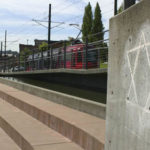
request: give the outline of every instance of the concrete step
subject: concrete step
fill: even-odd
[[[50,150],[48,149],[55,150],[82,150],[82,148],[77,145],[76,144],[71,142],[71,141],[55,131],[49,128],[37,120],[27,114],[19,109],[6,102],[1,99],[0,100],[0,127],[13,139],[22,150]]]
[[[7,101],[8,102],[22,110],[51,128],[55,130],[79,145],[85,149],[86,150],[102,150],[104,149],[105,139],[105,120],[103,120],[94,116],[66,107],[62,105],[58,104],[52,102],[36,96],[32,95],[2,84],[0,84],[0,97]]]
[[[7,134],[0,128],[0,150],[21,150],[19,147]]]

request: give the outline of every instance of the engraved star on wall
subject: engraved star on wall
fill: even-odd
[[[150,98],[150,43],[147,42],[145,36],[146,35],[142,32],[141,31],[140,43],[139,41],[139,46],[128,51],[127,54],[127,58],[129,69],[130,69],[131,81],[128,94],[128,101],[130,101],[132,103],[136,104],[142,108],[146,110],[148,106],[147,106],[149,102]]]

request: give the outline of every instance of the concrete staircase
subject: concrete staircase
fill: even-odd
[[[0,128],[0,149],[3,150],[21,150],[19,147],[7,134]]]
[[[16,146],[16,144],[23,150],[50,150],[48,149],[55,150],[83,150],[81,149],[90,150],[104,150],[105,136],[105,121],[102,119],[96,117],[67,107],[59,104],[54,103],[44,99],[24,92],[5,85],[0,83],[0,126],[8,135],[16,143],[12,143]],[[0,149],[2,149],[1,146],[0,144]]]

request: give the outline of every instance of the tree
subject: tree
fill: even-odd
[[[85,8],[84,17],[83,17],[82,32],[82,40],[85,41],[85,38],[90,34],[91,34],[92,25],[93,19],[92,10],[90,2],[89,2],[87,6]]]
[[[48,44],[46,42],[42,42],[42,43],[39,47],[40,52],[41,51],[48,50]]]
[[[26,48],[25,47],[23,51],[21,51],[20,56],[20,65],[22,66],[26,66],[24,63],[24,61],[26,61],[28,57],[28,56],[32,54],[32,51],[30,49]]]
[[[102,20],[101,10],[98,2],[97,2],[94,14],[94,18],[92,26],[92,34],[97,34],[95,33],[103,32],[104,28]],[[104,33],[100,33],[102,34],[95,35],[91,37],[92,41],[94,41],[103,40],[104,38]]]
[[[27,48],[23,48],[25,49],[20,53],[20,57],[21,61],[24,61],[25,59],[25,57],[27,57],[32,54],[32,51]]]
[[[68,37],[68,41],[71,43],[76,40],[76,39],[72,37]]]
[[[123,12],[123,2],[119,8],[117,13],[119,14],[119,13]]]

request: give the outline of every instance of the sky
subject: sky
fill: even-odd
[[[113,16],[114,10],[114,0],[4,0],[0,0],[0,41],[4,42],[5,36],[5,30],[7,30],[7,50],[19,51],[19,43],[24,44],[34,44],[34,39],[47,39],[47,35],[48,31],[47,29],[48,23],[46,22],[48,19],[48,9],[50,2],[52,5],[52,25],[51,40],[64,40],[69,38],[67,37],[76,37],[80,30],[75,27],[68,24],[78,24],[80,29],[81,28],[84,11],[85,6],[90,2],[93,9],[93,13],[97,2],[99,2],[102,13],[102,17],[103,23],[105,27],[105,30],[109,29],[109,19]],[[46,21],[41,23],[45,26],[39,25],[33,21],[33,19],[37,20],[41,20]],[[57,21],[58,22],[63,22],[63,24],[58,27],[54,27],[58,25]],[[118,0],[118,6],[120,6],[123,0]]]

